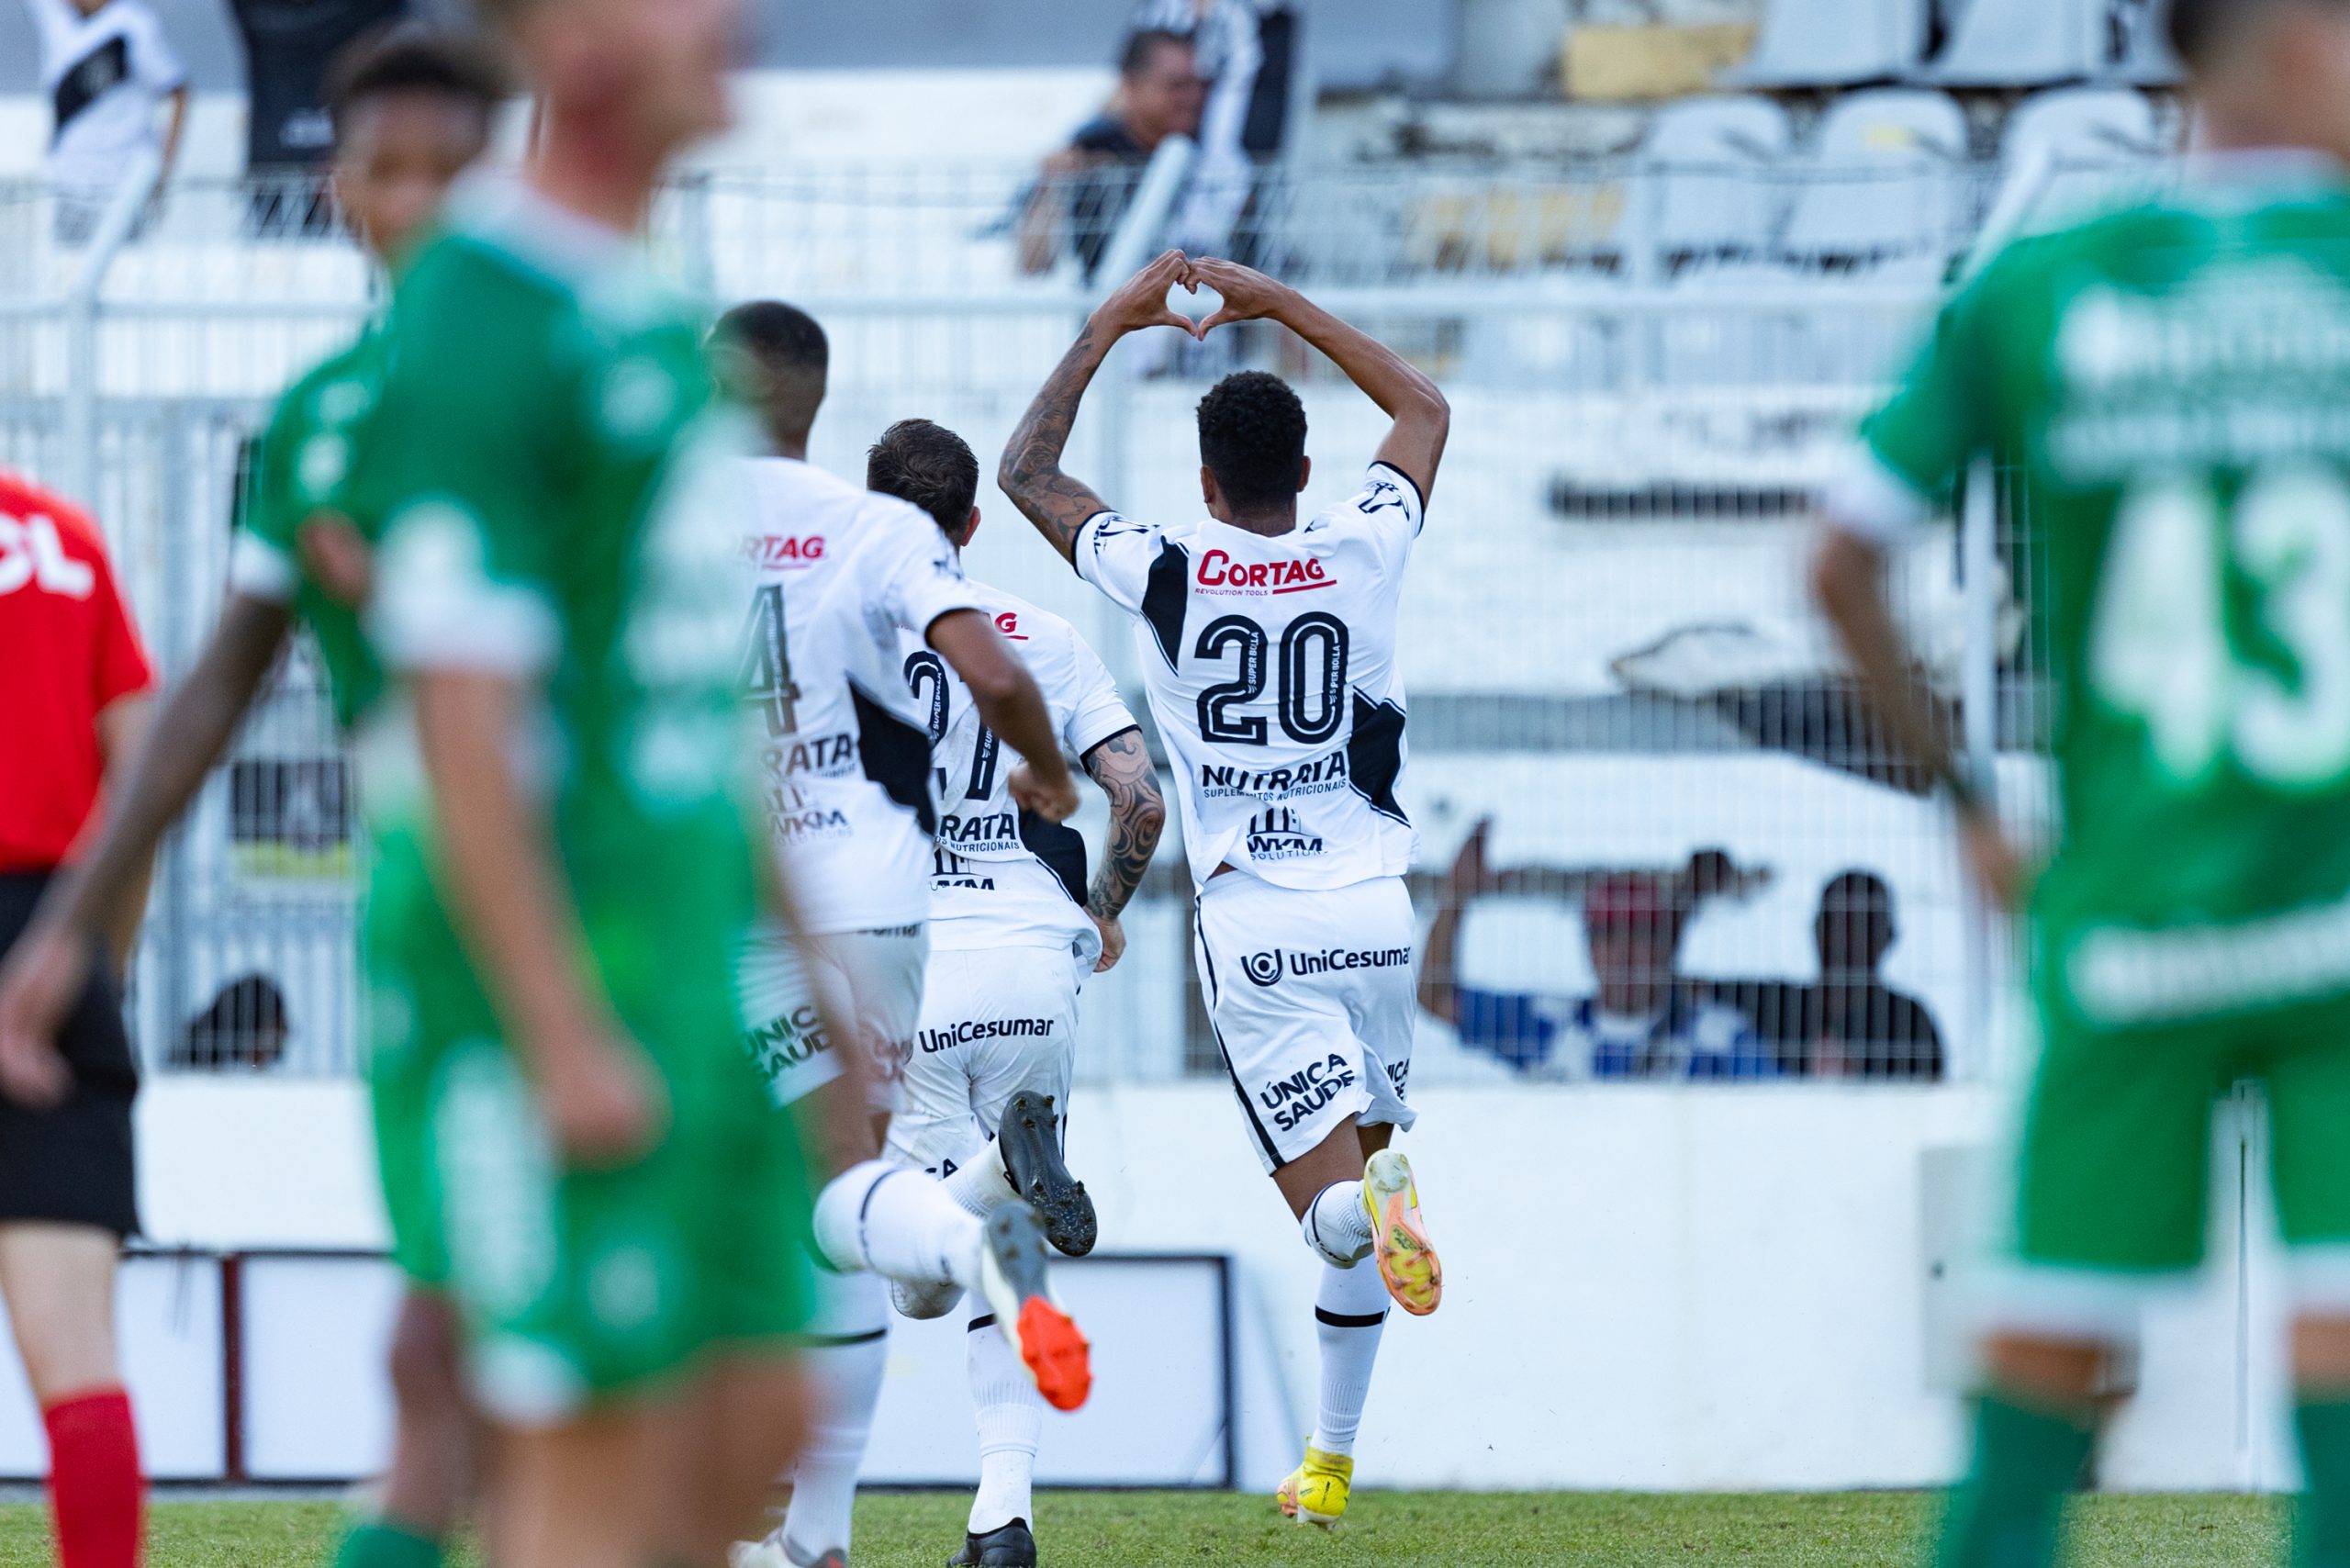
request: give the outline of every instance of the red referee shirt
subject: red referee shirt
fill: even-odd
[[[118,588],[98,529],[78,508],[0,472],[0,873],[49,870],[62,864],[96,809],[104,773],[95,720],[119,698],[147,690],[154,684],[151,667]]]

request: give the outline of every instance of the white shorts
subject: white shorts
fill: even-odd
[[[1408,1129],[1416,1118],[1405,1100],[1415,1027],[1415,917],[1403,879],[1384,877],[1326,891],[1281,889],[1242,871],[1212,879],[1196,901],[1194,950],[1209,1016],[1259,1156],[1270,1173],[1320,1145],[1345,1118]]]
[[[939,951],[932,955],[913,1054],[905,1072],[903,1103],[890,1129],[889,1156],[942,1177],[971,1158],[994,1136],[1011,1098],[1024,1090],[1053,1097],[1065,1121],[1073,1065],[1080,976],[1079,964],[1067,948],[1020,947]]]
[[[854,1027],[871,1070],[872,1109],[894,1112],[919,1011],[929,946],[925,925],[809,936],[804,946],[771,934],[755,936],[747,946],[739,970],[744,1010],[750,1022],[749,1041],[778,1105],[789,1105],[840,1076],[843,1070],[822,1029],[816,1002],[823,996],[836,1017]]]

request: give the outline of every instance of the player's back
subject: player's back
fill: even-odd
[[[815,931],[892,927],[923,920],[933,808],[928,788],[930,748],[921,712],[903,681],[899,648],[901,621],[930,619],[926,605],[903,602],[929,577],[951,579],[957,608],[963,585],[951,547],[932,520],[905,503],[862,489],[802,460],[765,456],[747,462],[755,522],[745,545],[755,587],[743,685],[759,718],[762,777],[772,823],[795,874],[804,915]]]
[[[1018,756],[1006,756],[1001,740],[985,723],[966,683],[920,640],[908,635],[903,644],[905,680],[926,716],[937,805],[935,849],[932,870],[932,941],[938,949],[1017,945],[1079,946],[1091,958],[1098,953],[1098,933],[1086,914],[1085,843],[1074,829],[1023,812],[1010,793],[1010,777]],[[1067,752],[1080,758],[1102,742],[1136,725],[1105,667],[1068,621],[993,586],[972,581],[971,595],[1018,654],[1038,685],[1057,738]]]
[[[1088,521],[1075,543],[1078,570],[1135,615],[1147,692],[1174,775],[1187,852],[1198,883],[1226,865],[1282,887],[1327,890],[1409,869],[1416,837],[1395,793],[1405,760],[1404,689],[1395,652],[1396,617],[1403,572],[1421,521],[1421,498],[1407,476],[1374,464],[1356,495],[1279,535],[1261,535],[1214,519],[1169,528],[1147,527],[1109,512]]]
[[[2316,181],[2290,186],[2200,188],[2014,248],[1953,306],[1929,365],[1871,430],[1872,443],[1897,471],[1929,472],[1953,441],[1988,446],[2023,465],[2024,538],[2041,547],[2032,598],[2058,694],[2055,743],[2064,826],[2039,906],[2056,924],[2199,934],[2247,922],[2282,935],[2303,911],[2350,896],[2350,192]],[[2104,994],[2119,1007],[2209,1011],[2237,982],[2275,989],[2269,969],[2302,958],[2214,938],[2208,945],[2088,940],[2073,973],[2085,1002]],[[2350,940],[2323,967],[2326,985],[2350,977]]]

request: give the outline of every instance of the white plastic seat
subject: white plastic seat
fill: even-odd
[[[2004,208],[2028,195],[2021,231],[2042,231],[2140,192],[2162,173],[2168,150],[2152,101],[2129,87],[2056,89],[2032,97],[2015,109],[2004,132],[2001,149],[2007,181],[2031,180],[2037,184],[2024,195],[2003,189],[1995,207]]]
[[[1792,125],[1784,107],[1760,96],[1719,96],[1685,100],[1658,113],[1639,152],[1639,170],[1627,193],[1627,252],[1638,247],[1667,276],[1677,276],[1688,268],[1756,259],[1770,252],[1785,207],[1785,185],[1774,174],[1787,159],[1793,141]]]
[[[1967,193],[1963,170],[1967,152],[1966,121],[1957,103],[1943,94],[1914,89],[1886,89],[1850,95],[1828,111],[1802,172],[1780,246],[1781,259],[1801,270],[1868,272],[1881,280],[1934,279],[1964,237]]]
[[[1970,0],[1943,51],[1919,73],[1919,79],[1947,85],[2021,86],[2076,81],[2122,81],[2150,84],[2176,81],[2179,69],[2162,37],[2161,6],[2154,0]]]
[[[1753,52],[1745,66],[1723,78],[1726,86],[1836,86],[1905,78],[1914,72],[1924,51],[1928,29],[1927,0],[1769,0]]]

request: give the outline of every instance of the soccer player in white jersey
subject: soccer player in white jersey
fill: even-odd
[[[1007,773],[1010,797],[1054,823],[1075,810],[1078,796],[1039,690],[963,577],[956,552],[926,513],[835,477],[806,462],[808,438],[825,391],[828,349],[818,323],[788,304],[757,301],[727,313],[712,338],[723,377],[761,416],[772,454],[749,462],[755,515],[746,543],[755,585],[744,685],[757,719],[767,798],[803,941],[764,941],[744,964],[745,1012],[768,1022],[750,1036],[779,1103],[796,1104],[829,1134],[834,1175],[815,1202],[814,1238],[829,1268],[810,1363],[827,1398],[794,1478],[789,1513],[767,1540],[737,1549],[740,1568],[826,1568],[847,1558],[856,1478],[879,1394],[889,1314],[881,1279],[925,1287],[947,1281],[1013,1314],[1012,1350],[1047,1402],[1073,1410],[1091,1387],[1085,1339],[1043,1291],[1045,1229],[1024,1202],[1000,1205],[982,1221],[931,1178],[879,1158],[919,1009],[925,962],[932,827],[928,735],[901,674],[901,635],[917,636],[968,685],[987,721],[1024,761]],[[827,993],[856,1036],[850,1053],[831,1048],[814,1003]]]
[[[939,1175],[977,1213],[1024,1196],[1041,1214],[1055,1245],[1074,1255],[1091,1251],[1098,1231],[1091,1202],[1063,1164],[1060,1128],[1072,1075],[1079,991],[1086,977],[1113,966],[1125,946],[1118,918],[1145,874],[1164,824],[1164,804],[1140,730],[1104,666],[1064,619],[976,581],[968,586],[1039,682],[1058,740],[1110,798],[1111,816],[1104,863],[1088,888],[1085,842],[1073,829],[1021,810],[1009,795],[999,744],[964,685],[920,639],[904,639],[904,678],[927,713],[939,810],[929,911],[933,950],[902,1108],[890,1123],[890,1155]],[[1032,1479],[1044,1412],[985,1301],[973,1300],[966,1351],[979,1439],[980,1475],[963,1544],[949,1568],[1035,1568]],[[931,515],[959,553],[979,528],[979,462],[959,435],[926,420],[893,424],[868,454],[867,487],[911,502]],[[941,1316],[953,1302],[924,1303]]]
[[[1003,454],[1000,486],[1081,576],[1134,617],[1150,706],[1173,771],[1197,897],[1194,951],[1208,1012],[1255,1147],[1326,1270],[1317,1302],[1322,1371],[1317,1430],[1279,1499],[1289,1517],[1328,1526],[1344,1513],[1352,1451],[1389,1295],[1416,1316],[1437,1308],[1442,1283],[1405,1160],[1387,1142],[1416,1119],[1404,1099],[1414,1025],[1414,919],[1404,882],[1416,838],[1395,794],[1404,762],[1404,706],[1395,648],[1396,598],[1449,433],[1449,406],[1432,382],[1382,345],[1281,285],[1241,265],[1169,252],[1101,305],[1032,404]],[[1223,299],[1196,334],[1236,320],[1273,319],[1326,354],[1394,421],[1349,498],[1301,521],[1296,498],[1309,479],[1304,411],[1294,391],[1265,373],[1239,372],[1216,386],[1198,406],[1204,520],[1170,526],[1131,521],[1059,467],[1083,392],[1118,339],[1154,325],[1194,330],[1168,302],[1170,288],[1207,286]]]

